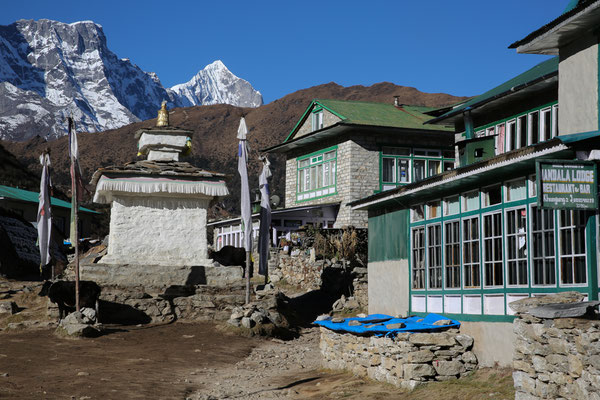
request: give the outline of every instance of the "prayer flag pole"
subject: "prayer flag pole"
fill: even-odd
[[[73,128],[74,124],[72,117],[68,117],[68,124],[69,146],[69,151],[71,163],[70,166],[72,190],[71,209],[71,220],[70,235],[71,245],[74,245],[75,253],[75,288],[76,310],[78,312],[80,311],[79,284],[80,277],[79,272],[79,256],[78,233],[78,198],[79,194],[77,188],[78,184],[79,184],[77,175],[79,167],[77,158],[78,156],[78,147],[76,135]]]
[[[251,263],[252,241],[252,222],[249,187],[247,170],[248,150],[246,138],[247,134],[247,129],[244,117],[241,117],[237,138],[239,139],[238,152],[238,171],[240,175],[241,185],[241,223],[244,234],[244,245],[246,252],[246,295],[245,300],[247,305],[250,301],[250,271]]]

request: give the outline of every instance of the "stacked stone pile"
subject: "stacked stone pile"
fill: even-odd
[[[522,300],[509,304],[518,315],[514,322],[514,331],[517,337],[513,366],[514,370],[513,376],[516,393],[515,398],[519,400],[548,399],[600,399],[600,321],[595,310],[598,302],[581,302],[584,296],[576,292],[568,292],[560,294]]]
[[[74,312],[69,314],[63,319],[59,323],[58,331],[69,336],[84,337],[95,337],[100,335],[102,331],[102,325],[97,322],[97,316],[95,310],[90,308],[81,308],[81,312]]]
[[[353,296],[359,304],[359,308],[367,310],[368,306],[368,275],[367,268],[363,267],[356,267],[352,270],[353,280]]]
[[[455,329],[433,333],[400,333],[393,337],[358,336],[350,333],[340,333],[321,327],[320,351],[323,357],[323,367],[331,369],[348,370],[359,376],[364,376],[405,388],[412,389],[418,385],[428,381],[442,381],[456,379],[466,375],[477,368],[477,358],[471,350],[473,345],[473,338],[467,335],[461,334]]]
[[[288,298],[282,293],[269,284],[256,291],[257,300],[253,302],[240,306],[234,307],[227,322],[232,326],[244,329],[253,334],[272,335],[276,336],[289,328],[289,323],[282,310],[287,307]]]

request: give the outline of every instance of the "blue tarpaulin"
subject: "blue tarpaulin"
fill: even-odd
[[[429,314],[425,317],[413,316],[406,318],[398,318],[383,314],[371,314],[364,318],[354,317],[347,318],[342,322],[334,322],[331,318],[319,321],[315,321],[314,324],[325,327],[331,330],[345,332],[360,334],[392,335],[398,332],[420,332],[435,331],[450,328],[456,328],[460,327],[460,322],[445,317],[437,314]],[[452,322],[447,325],[434,325],[435,322],[440,320],[448,320]],[[402,322],[405,326],[401,328],[388,328],[388,326]],[[357,321],[361,324],[354,326],[349,325],[350,321]]]

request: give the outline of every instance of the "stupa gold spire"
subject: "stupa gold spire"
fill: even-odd
[[[156,126],[159,127],[164,127],[169,126],[169,117],[168,112],[166,108],[166,101],[163,101],[160,110],[158,110],[158,114]]]

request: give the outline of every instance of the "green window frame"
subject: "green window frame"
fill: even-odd
[[[454,168],[454,150],[449,150],[418,148],[414,148],[398,146],[382,146],[380,153],[380,190],[389,190],[403,185],[422,180]]]
[[[336,185],[337,181],[336,177],[337,169],[337,145],[302,157],[297,158],[297,183],[296,202],[307,201],[336,194]]]
[[[506,152],[545,141],[550,140],[558,135],[558,102],[554,101],[533,108],[487,124],[475,127],[476,137],[484,136],[497,135],[496,146],[497,155]]]

